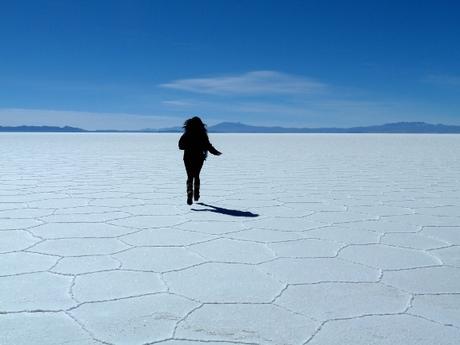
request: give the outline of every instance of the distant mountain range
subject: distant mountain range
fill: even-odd
[[[84,129],[66,126],[65,127],[43,126],[26,126],[6,127],[0,126],[0,132],[86,132]]]
[[[423,122],[401,122],[372,126],[341,128],[332,127],[324,128],[297,128],[275,127],[253,126],[240,123],[223,122],[216,125],[208,127],[208,131],[212,133],[445,133],[460,133],[460,126],[437,124],[430,124]],[[77,133],[79,132],[90,133],[175,133],[182,132],[182,127],[175,127],[156,129],[126,130],[97,130],[93,131],[67,126],[63,127],[45,126],[30,126],[4,127],[0,126],[0,132],[68,132]]]
[[[343,128],[332,127],[320,128],[297,128],[275,127],[266,127],[252,126],[239,123],[224,122],[208,128],[210,132],[233,133],[460,133],[460,126],[455,126],[439,124],[430,124],[423,122],[402,122],[371,126]]]

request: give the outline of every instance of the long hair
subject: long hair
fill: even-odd
[[[185,121],[183,126],[185,134],[189,135],[193,138],[199,141],[204,141],[205,143],[208,139],[207,130],[206,126],[199,117],[195,116]]]

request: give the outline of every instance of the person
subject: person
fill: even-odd
[[[221,152],[215,149],[209,140],[207,132],[206,126],[199,117],[195,116],[185,121],[183,126],[184,132],[181,137],[178,144],[180,150],[184,150],[183,158],[187,176],[186,187],[187,185],[187,204],[190,205],[193,203],[192,198],[196,201],[198,201],[200,197],[200,172],[207,155],[208,151],[214,155],[221,155]]]

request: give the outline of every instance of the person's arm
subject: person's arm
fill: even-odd
[[[183,134],[180,139],[178,145],[180,150],[185,150],[185,149],[187,145],[187,139],[185,135],[186,134]]]
[[[221,155],[222,153],[218,151],[218,150],[214,148],[212,144],[208,141],[208,146],[207,148],[210,153],[214,155]]]

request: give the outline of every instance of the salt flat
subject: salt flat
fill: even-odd
[[[202,201],[205,205],[186,206],[184,166],[177,146],[178,134],[0,134],[0,345],[120,344],[211,345],[222,344],[329,345],[334,344],[449,345],[460,344],[460,135],[211,135],[212,142],[224,155],[207,158],[202,175]]]

